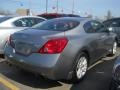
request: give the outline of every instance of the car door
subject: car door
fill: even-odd
[[[105,28],[105,26],[103,24],[97,21],[93,21],[95,25],[93,25],[93,27],[96,30],[96,32],[98,34],[99,47],[100,49],[99,48],[100,52],[99,52],[101,56],[104,56],[109,53],[108,53],[111,48],[113,44],[114,38],[113,38],[113,33],[110,33],[107,29],[107,28]],[[96,25],[96,26],[95,26]]]
[[[107,32],[105,27],[104,26],[104,25],[99,22],[95,20],[93,20],[89,22],[91,26],[91,29],[88,30],[90,31],[86,33],[89,33],[89,35],[91,39],[92,40],[90,44],[90,47],[92,51],[91,53],[93,54],[91,54],[93,58],[92,57],[93,61],[91,62],[95,62],[96,61],[107,54],[113,42],[112,43],[113,39],[111,35],[109,34],[112,34]]]
[[[97,59],[98,61],[98,57],[99,59],[102,55],[101,56],[102,52],[102,48],[103,44],[102,41],[103,43],[103,39],[101,39],[101,35],[99,32],[98,34],[96,28],[98,28],[98,24],[94,21],[92,20],[87,22],[86,22],[83,27],[84,27],[85,32],[89,35],[85,36],[88,38],[86,39],[90,41],[87,42],[89,42],[88,46],[90,50],[91,58],[92,62],[90,63],[94,63]]]

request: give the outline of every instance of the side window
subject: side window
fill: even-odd
[[[34,24],[34,25],[44,21],[46,20],[39,18],[34,18],[35,23]]]
[[[103,24],[97,21],[93,21],[92,20],[91,25],[95,33],[105,32],[106,30]]]
[[[45,20],[38,18],[23,18],[21,19],[20,19],[14,22],[14,25],[17,27],[32,27],[32,26],[41,22]]]
[[[86,23],[85,23],[83,27],[86,33],[93,33],[94,32],[92,26],[91,25],[91,21],[90,21]]]
[[[27,27],[31,27],[45,20],[42,19],[40,18],[29,18],[29,26]]]
[[[110,23],[112,24],[109,26],[114,27],[120,27],[120,21],[117,20]]]
[[[29,23],[30,23],[28,18],[24,18],[20,19],[14,22],[14,25],[17,27],[29,27],[30,26]]]
[[[107,20],[109,21],[105,21],[104,23],[106,27],[120,27],[120,20]]]
[[[96,33],[105,32],[105,28],[104,25],[97,21],[91,21],[87,22],[86,24],[84,24],[83,28],[84,26],[85,32],[90,33]]]

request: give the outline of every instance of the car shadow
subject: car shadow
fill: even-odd
[[[62,86],[62,84],[60,82],[52,80],[46,79],[40,76],[36,76],[35,74],[28,72],[23,71],[18,69],[15,67],[9,67],[4,61],[4,66],[5,66],[4,70],[0,70],[0,73],[11,80],[12,80],[23,85],[34,88],[42,89],[46,89],[54,87]]]
[[[97,65],[88,71],[86,75],[83,80],[79,81],[81,82],[77,84],[72,84],[72,83],[65,80],[61,80],[60,82],[47,79],[44,78],[40,76],[36,76],[33,74],[29,72],[22,71],[18,69],[15,67],[10,67],[4,62],[3,66],[0,66],[0,73],[2,74],[11,80],[12,80],[23,85],[34,88],[39,89],[47,89],[56,87],[60,87],[64,85],[61,83],[70,84],[71,87],[70,90],[109,90],[109,87],[112,76],[112,70],[114,62],[116,57],[113,58],[108,60],[103,58],[104,62]]]

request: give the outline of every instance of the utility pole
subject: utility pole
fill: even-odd
[[[58,2],[59,4],[58,0],[56,2],[56,13],[58,13]]]
[[[72,14],[74,14],[74,2],[75,4],[74,0],[73,0],[72,5]]]
[[[31,0],[29,0],[29,15],[31,15]]]
[[[46,0],[46,13],[48,13],[48,0]]]

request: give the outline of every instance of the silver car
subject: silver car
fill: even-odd
[[[10,36],[8,43],[5,48],[5,55],[6,59],[8,62],[21,68],[32,72],[37,73],[45,77],[50,79],[57,80],[63,79],[72,80],[73,82],[77,82],[82,78],[85,76],[88,67],[95,62],[108,54],[110,54],[114,55],[116,51],[116,35],[113,33],[109,32],[109,30],[105,29],[103,25],[99,22],[98,21],[86,18],[68,17],[64,17],[66,18],[60,18],[49,20],[37,25],[32,28],[26,30],[20,31]]]
[[[45,19],[40,17],[34,16],[22,16],[16,17],[2,16],[4,17],[0,17],[0,54],[3,54],[4,52],[4,47],[8,38],[9,38],[10,34],[14,34],[13,33],[18,31],[21,30],[25,29],[39,23],[43,21],[45,21]]]

